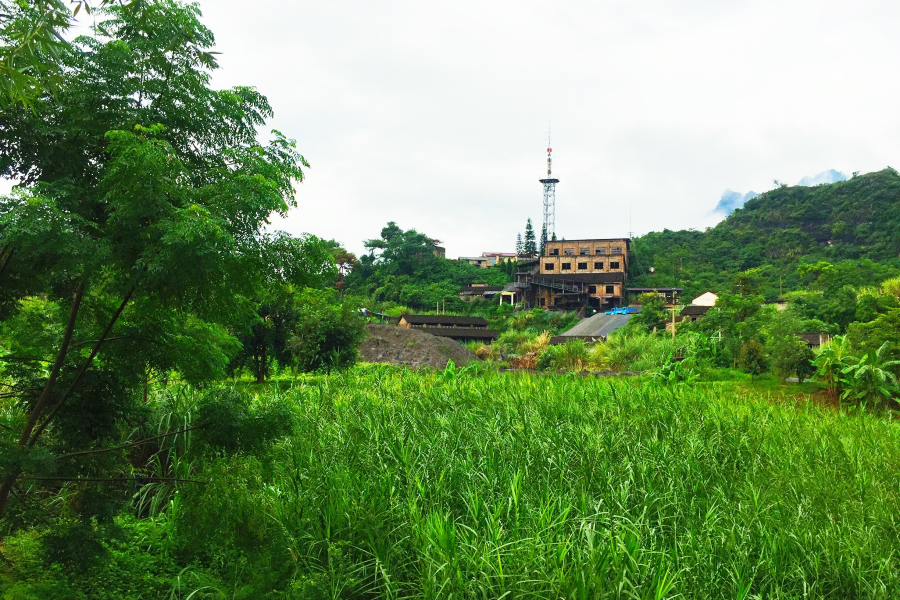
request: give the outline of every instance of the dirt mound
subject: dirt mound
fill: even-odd
[[[436,336],[412,329],[408,329],[390,325],[371,324],[366,327],[367,335],[360,347],[360,359],[366,362],[387,363],[397,365],[404,365],[415,368],[425,366],[437,369],[444,369],[449,358],[458,368],[477,358],[455,340]]]

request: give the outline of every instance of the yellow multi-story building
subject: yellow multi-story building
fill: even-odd
[[[597,308],[619,306],[624,301],[630,241],[627,237],[609,239],[559,240],[546,242],[544,252],[540,258],[537,268],[520,280],[530,286],[534,305],[543,307],[589,305]]]

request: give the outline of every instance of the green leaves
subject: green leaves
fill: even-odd
[[[900,360],[886,360],[887,342],[876,351],[869,351],[859,357],[850,356],[845,359],[846,365],[841,368],[839,378],[845,389],[841,398],[853,400],[857,406],[863,406],[868,403],[879,404],[900,394],[897,377],[890,369],[900,366]]]
[[[54,62],[38,56],[59,80],[53,89],[36,79],[29,91],[29,107],[0,101],[0,175],[21,180],[24,189],[0,201],[0,342],[3,346],[3,399],[26,409],[27,417],[10,436],[19,453],[72,451],[115,438],[140,415],[151,382],[178,374],[198,386],[220,377],[239,346],[228,330],[251,314],[253,299],[275,284],[318,285],[336,274],[331,252],[312,237],[297,239],[264,231],[272,213],[284,214],[295,202],[293,186],[308,165],[292,141],[276,131],[270,143],[259,142],[256,129],[273,113],[267,99],[248,86],[223,91],[210,89],[210,70],[215,68],[212,33],[199,22],[199,7],[169,0],[110,3],[102,1],[95,37],[81,37]],[[18,21],[0,26],[0,62],[41,7],[51,7],[59,18],[43,33],[68,25],[60,1],[8,3]],[[18,477],[33,475],[24,459],[0,472],[0,513]],[[123,456],[111,454],[89,468],[127,471]]]

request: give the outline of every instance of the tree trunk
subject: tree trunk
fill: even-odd
[[[128,292],[93,348],[90,355],[56,405],[40,426],[35,427],[48,403],[54,388],[71,340],[79,308],[84,292],[84,285],[80,285],[70,313],[70,318],[58,356],[41,396],[31,412],[18,444],[20,448],[30,448],[34,446],[45,429],[62,408],[93,361],[131,297],[134,290]],[[21,469],[16,468],[6,474],[0,488],[0,518],[2,516],[14,483],[21,473]]]
[[[256,383],[264,383],[265,381],[267,360],[265,341],[260,346],[259,357],[257,364]]]
[[[38,400],[32,410],[18,442],[18,447],[23,448],[27,446],[32,433],[49,401],[66,357],[73,334],[85,288],[83,284],[77,288],[70,311],[70,315],[58,353],[47,381]],[[0,486],[0,517],[3,514],[9,495],[16,480],[21,473],[21,468],[14,467],[11,472],[6,473]]]

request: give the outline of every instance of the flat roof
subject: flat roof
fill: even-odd
[[[564,243],[580,242],[615,241],[623,241],[630,242],[632,238],[624,237],[618,238],[602,238],[580,239],[553,240],[549,240],[545,243],[545,247],[547,244]]]

